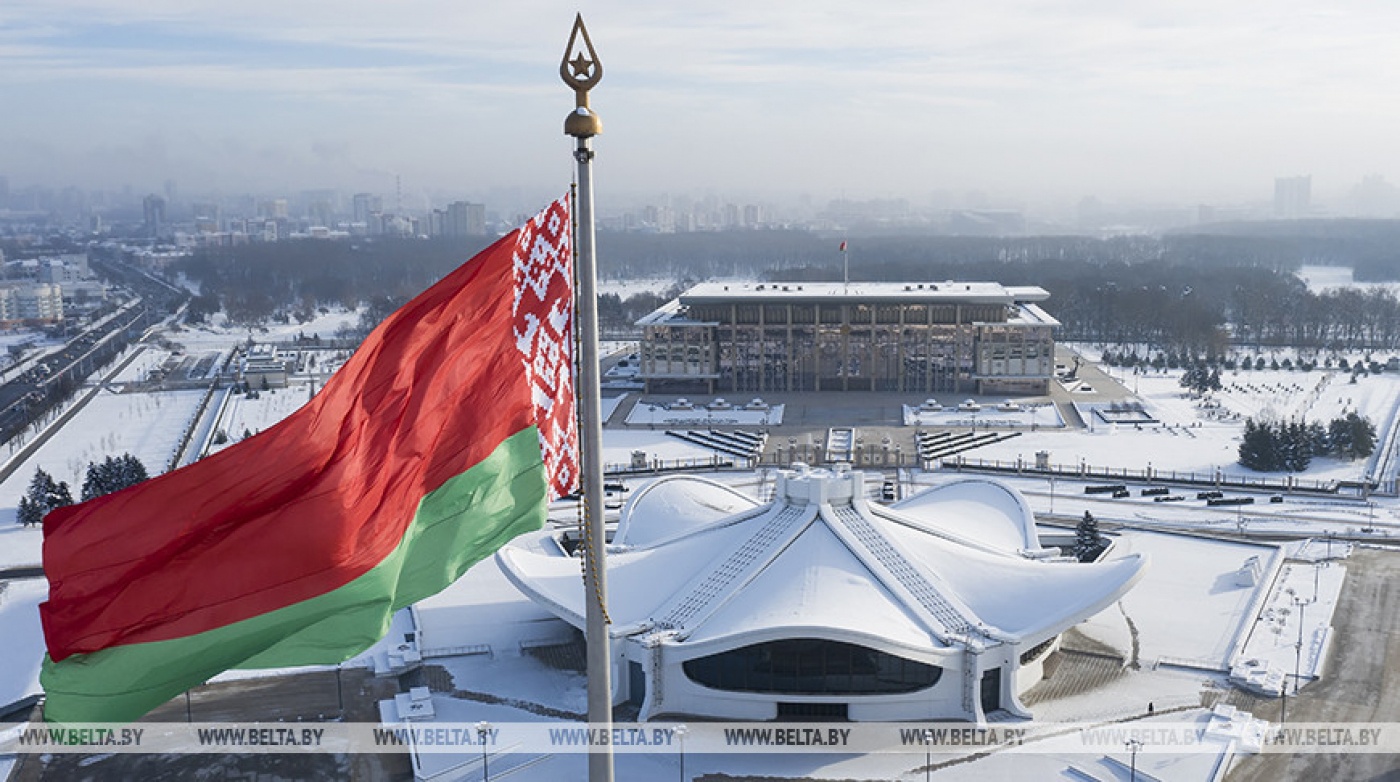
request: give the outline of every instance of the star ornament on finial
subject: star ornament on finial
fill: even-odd
[[[581,52],[569,63],[575,77],[587,77],[594,63]]]
[[[576,92],[576,107],[566,120],[564,133],[582,139],[601,133],[601,121],[589,106],[589,91],[600,82],[603,68],[579,13],[576,18],[560,67],[560,75],[564,82]]]

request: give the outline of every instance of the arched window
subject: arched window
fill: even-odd
[[[933,686],[941,676],[942,668],[853,644],[821,639],[786,639],[751,645],[683,662],[683,670],[692,681],[715,689],[744,692],[822,695],[829,694],[862,695],[908,693]]]

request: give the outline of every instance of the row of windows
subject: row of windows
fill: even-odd
[[[821,639],[785,639],[752,645],[683,662],[683,670],[692,681],[716,689],[742,692],[817,695],[835,694],[848,695],[908,693],[934,686],[942,674],[942,668],[853,644]]]
[[[739,304],[741,305],[692,305],[688,310],[688,316],[693,320],[726,324],[756,325],[762,322],[768,324],[814,324],[819,316],[821,324],[836,325],[844,323],[895,325],[901,323],[901,311],[904,323],[914,325],[958,323],[959,308],[953,305],[815,305],[807,304],[783,305]],[[1004,305],[994,304],[961,305],[961,322],[1005,322],[1012,316],[1012,309]]]

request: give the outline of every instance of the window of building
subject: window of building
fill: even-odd
[[[683,670],[692,681],[715,689],[743,692],[821,695],[826,694],[863,695],[908,693],[931,687],[940,679],[942,668],[853,644],[822,639],[785,639],[747,646],[683,662]]]

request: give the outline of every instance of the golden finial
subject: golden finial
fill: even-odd
[[[561,78],[576,92],[576,109],[566,118],[565,134],[579,138],[589,138],[602,132],[601,120],[589,107],[588,92],[601,80],[602,68],[580,14],[576,18],[560,68]],[[583,45],[577,46],[581,34]]]

